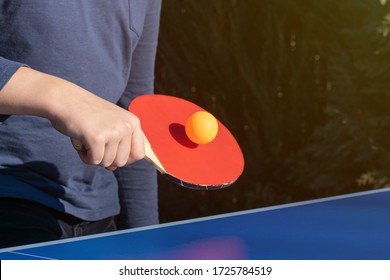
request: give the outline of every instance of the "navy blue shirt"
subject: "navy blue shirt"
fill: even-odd
[[[101,0],[58,0],[54,1],[36,0],[0,0],[0,91],[16,70],[23,64],[34,69],[66,79],[119,106],[126,107],[133,98],[139,95],[153,92],[155,58],[161,5],[160,0],[117,0],[113,1]],[[156,172],[147,162],[141,161],[112,172],[97,166],[86,165],[80,160],[69,139],[54,129],[48,120],[40,117],[12,115],[0,117],[0,196],[29,199],[86,220],[96,220],[118,214],[121,203],[123,216],[127,218],[128,226],[140,226],[157,223],[157,193]]]

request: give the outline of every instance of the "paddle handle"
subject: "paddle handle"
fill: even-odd
[[[145,150],[145,159],[149,162],[154,165],[154,166],[159,172],[163,174],[167,172],[165,170],[164,168],[160,161],[157,157],[152,148],[150,143],[146,137],[144,133],[143,134]],[[81,141],[77,140],[78,139],[71,138],[71,142],[75,150],[79,151],[83,151],[86,152],[87,148],[83,145]]]
[[[143,136],[145,145],[145,159],[155,166],[154,167],[162,174],[166,173],[166,172],[163,166],[160,161],[157,157],[153,150],[151,145],[149,141],[146,137],[144,133],[143,132]]]

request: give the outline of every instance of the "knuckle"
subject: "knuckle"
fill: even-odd
[[[104,134],[100,133],[97,133],[93,135],[90,139],[92,145],[95,146],[100,146],[105,144],[106,140],[106,138]]]
[[[134,121],[134,125],[138,126],[139,124],[140,126],[140,119],[135,115],[134,114],[133,121]]]
[[[121,128],[117,127],[116,127],[112,129],[111,130],[109,134],[110,138],[113,139],[119,139],[121,137],[122,133],[122,132]]]
[[[127,129],[131,130],[129,131],[134,131],[136,128],[140,126],[140,120],[137,116],[133,115],[132,115],[128,122],[126,123],[127,125]]]

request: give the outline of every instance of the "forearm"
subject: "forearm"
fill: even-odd
[[[52,107],[53,107],[51,103],[56,104],[52,101],[55,97],[55,90],[56,84],[60,83],[57,78],[34,70],[26,67],[20,67],[12,76],[0,91],[0,114],[7,115],[33,115],[48,118]]]

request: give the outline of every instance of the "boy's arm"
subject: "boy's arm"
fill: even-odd
[[[144,143],[139,121],[136,116],[121,108],[66,80],[31,69],[9,61],[1,60],[0,98],[0,115],[32,115],[47,118],[57,130],[67,136],[81,141],[87,150],[79,152],[80,157],[85,163],[99,165],[112,170],[140,159],[144,157]]]

